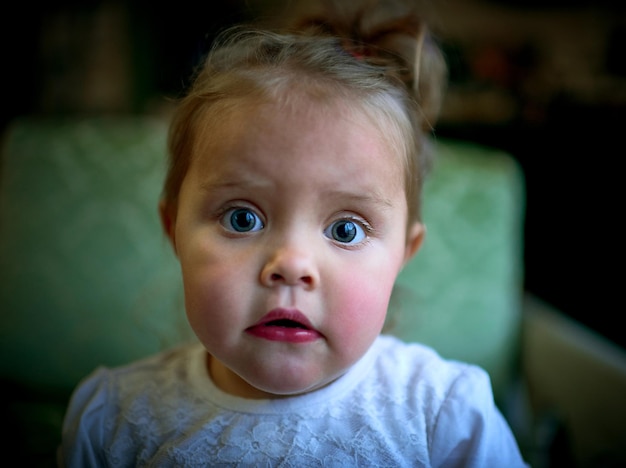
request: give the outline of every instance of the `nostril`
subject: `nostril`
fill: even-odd
[[[290,286],[298,286],[310,289],[315,288],[318,278],[315,269],[314,262],[306,256],[288,251],[281,251],[280,254],[273,255],[264,265],[260,273],[260,280],[266,287],[276,287],[281,285]]]
[[[269,276],[269,280],[273,283],[283,283],[283,282],[291,284],[288,280],[288,277],[283,276],[279,273],[271,273]],[[307,275],[299,278],[299,281],[296,281],[292,284],[296,284],[299,282],[308,286],[314,285],[314,280],[313,276]]]

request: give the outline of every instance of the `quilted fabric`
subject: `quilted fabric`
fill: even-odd
[[[164,122],[148,119],[101,119],[90,120],[42,121],[22,121],[13,126],[5,143],[0,200],[0,260],[2,264],[2,288],[0,292],[0,362],[2,375],[35,384],[65,387],[72,386],[99,363],[120,364],[156,351],[181,340],[185,335],[180,276],[175,258],[159,225],[157,204],[164,173],[166,128]]]
[[[417,255],[405,268],[397,280],[388,325],[391,332],[407,341],[417,341],[434,347],[445,357],[479,364],[490,373],[496,394],[500,394],[514,369],[519,337],[523,277],[522,244],[524,203],[523,176],[517,163],[508,155],[493,149],[456,141],[438,141],[436,166],[424,189],[424,221],[427,231],[424,243]]]
[[[4,141],[0,193],[0,375],[41,386],[69,388],[99,364],[116,365],[155,352],[192,337],[182,312],[182,289],[177,262],[158,224],[157,203],[164,175],[166,122],[140,116],[45,121],[32,119],[15,122]],[[388,325],[393,333],[408,341],[418,341],[434,346],[443,356],[480,364],[492,375],[496,392],[511,366],[517,339],[521,288],[522,175],[510,156],[488,149],[457,142],[437,142],[437,165],[425,188],[424,219],[428,229],[424,247],[398,278]]]

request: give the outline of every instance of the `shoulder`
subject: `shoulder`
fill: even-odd
[[[180,379],[172,379],[172,375],[180,376],[184,380],[189,372],[188,365],[190,359],[198,350],[196,345],[185,345],[123,366],[115,367],[101,367],[95,370],[78,384],[70,399],[64,420],[61,455],[70,464],[97,466],[101,465],[105,447],[110,445],[112,434],[121,432],[134,425],[132,418],[142,419],[151,414],[152,408],[163,408],[167,412],[167,400],[175,398],[178,393],[177,387]]]
[[[510,428],[495,404],[489,374],[481,368],[471,364],[445,359],[429,347],[415,343],[405,343],[393,337],[382,336],[376,343],[375,378],[383,382],[384,387],[380,390],[402,406],[405,421],[421,426],[426,438],[430,460],[433,466],[450,463],[454,466],[454,460],[465,466],[524,466],[517,444]]]
[[[107,396],[131,397],[135,392],[143,393],[147,387],[162,388],[166,382],[170,382],[172,373],[183,378],[190,372],[188,365],[193,355],[198,353],[200,345],[193,343],[173,348],[124,365],[113,367],[102,366],[96,369],[78,384],[72,396],[71,404],[77,404],[86,399],[92,400],[96,395]]]
[[[471,364],[443,358],[436,351],[429,347],[418,343],[406,343],[394,337],[382,335],[376,342],[376,353],[375,368],[378,378],[389,379],[396,385],[402,386],[410,391],[416,388],[428,388],[433,394],[445,399],[450,391],[460,384],[485,390],[492,391],[489,376],[482,368]]]
[[[428,434],[434,432],[442,412],[447,411],[452,402],[459,402],[463,405],[480,408],[494,403],[488,374],[477,366],[443,358],[432,348],[416,343],[406,343],[394,337],[383,335],[377,339],[370,352],[368,369],[359,385],[352,391],[364,395],[363,404],[373,408],[383,408],[387,411],[393,410],[405,420],[410,419],[418,430]],[[384,415],[387,420],[390,415]]]

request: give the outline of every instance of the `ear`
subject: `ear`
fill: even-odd
[[[158,207],[161,223],[162,229],[168,238],[172,246],[175,253],[177,253],[176,244],[175,234],[176,216],[176,209],[171,204],[164,200],[160,200]]]
[[[426,233],[426,227],[422,223],[416,222],[408,228],[406,243],[404,259],[404,266],[410,261],[420,248],[422,244],[424,237]]]

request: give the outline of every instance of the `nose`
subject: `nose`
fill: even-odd
[[[319,274],[316,267],[312,253],[299,247],[283,246],[274,252],[264,266],[261,272],[261,280],[262,284],[268,287],[273,287],[281,285],[290,286],[300,286],[307,290],[312,290],[319,284]]]

